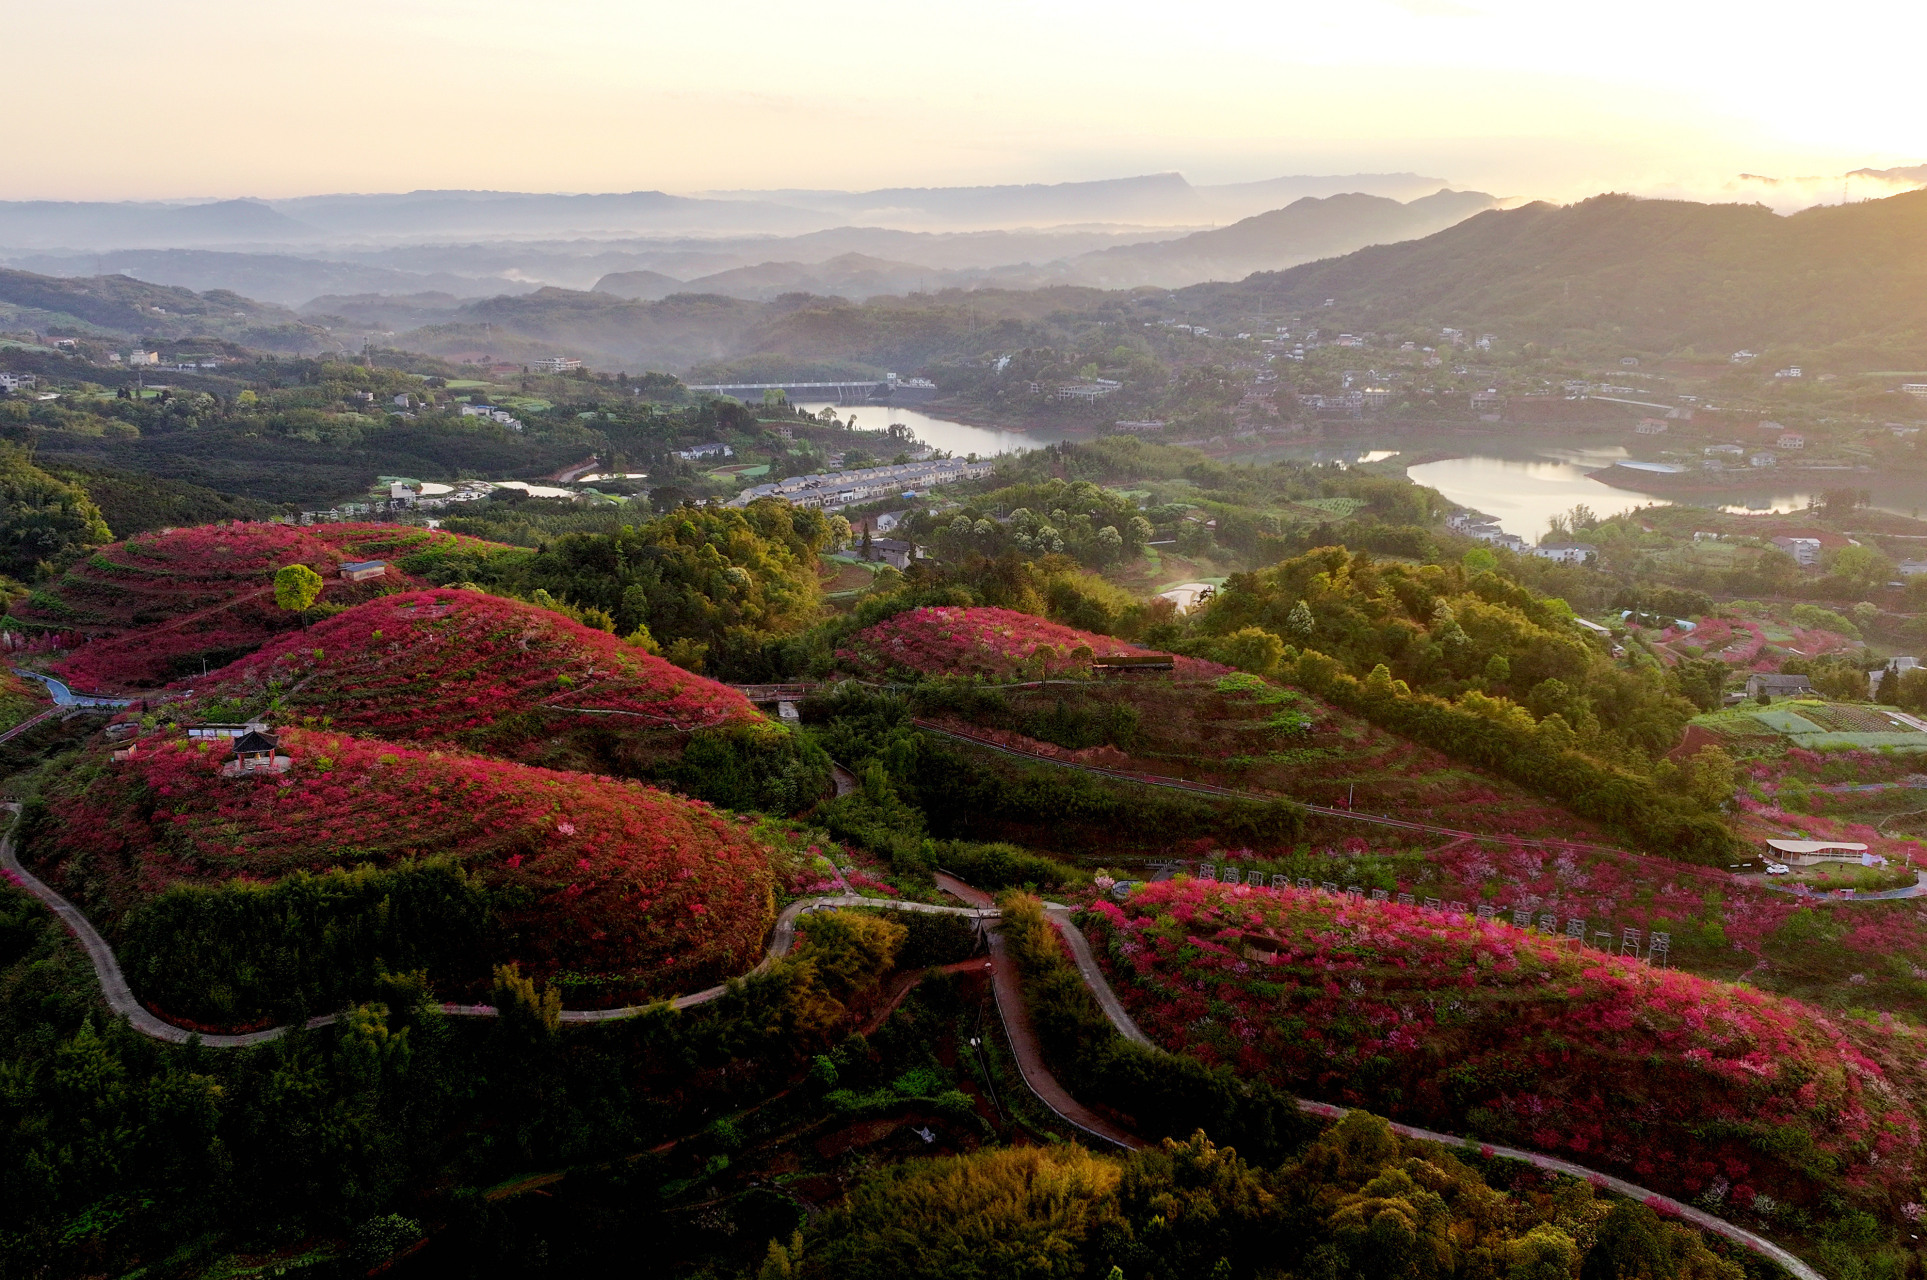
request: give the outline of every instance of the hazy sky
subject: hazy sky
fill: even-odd
[[[1721,0],[1276,0],[1214,3],[811,0],[708,0],[704,3],[532,0],[80,0],[9,8],[9,102],[14,112],[0,182],[4,199],[268,195],[447,187],[593,191],[793,186],[850,187],[1086,179],[1177,168],[1196,181],[1237,181],[1291,173],[1414,169],[1506,195],[1571,196],[1603,189],[1713,193],[1737,173],[1814,174],[1927,161],[1927,122],[1911,63],[1927,42],[1927,4],[1872,0],[1842,6]]]

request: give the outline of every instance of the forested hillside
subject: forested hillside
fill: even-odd
[[[1868,356],[1920,352],[1927,320],[1927,191],[1850,205],[1817,207],[1784,218],[1760,206],[1713,205],[1606,194],[1565,207],[1542,203],[1480,214],[1424,240],[1368,248],[1340,258],[1253,277],[1236,286],[1200,286],[1187,294],[1200,307],[1261,305],[1307,311],[1332,298],[1334,322],[1365,327],[1405,320],[1500,329],[1517,338],[1557,344],[1585,335],[1643,352],[1688,349],[1722,357],[1735,350],[1784,343],[1862,351]]]

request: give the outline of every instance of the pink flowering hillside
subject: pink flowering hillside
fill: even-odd
[[[228,662],[298,624],[297,618],[275,607],[271,581],[276,570],[294,563],[306,564],[324,577],[322,603],[350,605],[415,583],[395,561],[420,556],[433,547],[488,546],[480,541],[408,526],[348,525],[301,528],[277,524],[240,522],[155,532],[98,549],[12,611],[21,623],[82,635],[89,641],[56,666],[55,672],[81,689],[115,692],[153,688]],[[351,584],[338,577],[341,562],[371,558],[392,561],[385,577]]]
[[[1039,617],[993,607],[925,607],[899,614],[856,634],[837,656],[840,667],[855,674],[879,678],[912,678],[931,675],[979,675],[1001,679],[1026,675],[1048,676],[1087,671],[1092,656],[1147,656],[1149,652],[1113,638],[1074,629]],[[1225,669],[1197,659],[1177,658],[1178,674],[1193,676],[1220,673]]]
[[[635,751],[659,742],[666,750],[690,730],[766,722],[741,694],[545,608],[469,590],[437,589],[384,596],[282,638],[195,685],[202,707],[230,707],[226,714],[265,712],[272,702],[283,716],[325,718],[334,728],[391,739],[450,742],[523,760],[549,759],[586,733]]]
[[[1774,1204],[1816,1208],[1824,1194],[1841,1193],[1887,1216],[1914,1199],[1920,1178],[1921,1068],[1927,1040],[1913,1027],[1832,1019],[1799,1002],[1614,957],[1512,927],[1424,909],[1288,890],[1262,891],[1186,879],[1147,885],[1121,906],[1099,903],[1094,933],[1128,1008],[1158,1043],[1315,1098],[1366,1107],[1437,1129],[1546,1150],[1682,1197],[1710,1195],[1769,1218]]]
[[[94,751],[54,782],[28,834],[26,856],[111,933],[128,913],[175,883],[274,882],[295,872],[396,864],[406,859],[453,858],[493,893],[511,954],[473,957],[467,973],[430,976],[460,982],[487,975],[489,963],[518,960],[529,973],[598,978],[615,994],[676,994],[746,970],[757,961],[773,914],[771,851],[737,818],[633,782],[554,771],[442,751],[424,752],[338,733],[289,729],[279,736],[292,768],[273,778],[224,778],[225,746],[158,733],[141,737],[131,758],[113,762]]]

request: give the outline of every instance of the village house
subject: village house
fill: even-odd
[[[1821,550],[1821,542],[1818,538],[1787,536],[1778,536],[1771,539],[1773,545],[1793,557],[1797,564],[1804,568],[1816,567],[1819,562]]]
[[[1786,675],[1771,673],[1755,673],[1749,676],[1745,686],[1745,695],[1750,698],[1756,698],[1763,694],[1772,697],[1787,697],[1812,695],[1815,691],[1808,677],[1801,675]]]
[[[386,561],[376,560],[344,562],[340,565],[339,574],[342,579],[351,582],[358,582],[385,576],[388,567]]]

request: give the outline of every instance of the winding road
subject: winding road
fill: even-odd
[[[115,953],[82,911],[28,871],[17,857],[10,829],[0,840],[0,869],[46,905],[70,928],[91,960],[108,1006],[142,1034],[176,1044],[194,1039],[211,1048],[238,1048],[265,1043],[288,1033],[288,1025],[240,1035],[204,1034],[166,1022],[139,1003],[121,971]],[[1146,1145],[1143,1140],[1076,1100],[1050,1072],[1037,1042],[1015,966],[1007,960],[1000,932],[989,930],[993,990],[1012,1053],[1026,1085],[1052,1113],[1077,1130],[1128,1151]],[[1771,1241],[1699,1209],[1628,1182],[1544,1154],[1436,1132],[1393,1121],[1390,1128],[1405,1137],[1455,1147],[1477,1144],[1482,1154],[1512,1159],[1584,1180],[1736,1242],[1782,1266],[1799,1280],[1827,1280],[1807,1263]],[[938,887],[967,904],[958,907],[865,898],[852,894],[822,896],[791,903],[777,919],[765,957],[752,972],[759,972],[787,954],[794,944],[798,920],[812,911],[854,906],[957,915],[988,922],[1001,916],[988,895],[944,873],[937,873]],[[1046,914],[1071,948],[1077,969],[1119,1034],[1146,1046],[1153,1044],[1131,1017],[1100,968],[1069,906],[1046,902]],[[560,1020],[571,1025],[636,1018],[654,1005],[560,1012]],[[727,992],[727,982],[669,1001],[672,1008],[685,1009],[709,1003]],[[497,1017],[494,1006],[442,1004],[442,1012],[454,1016]],[[1305,1111],[1335,1119],[1349,1109],[1309,1099],[1296,1100]],[[303,1024],[310,1029],[332,1024],[338,1015],[324,1015]]]

